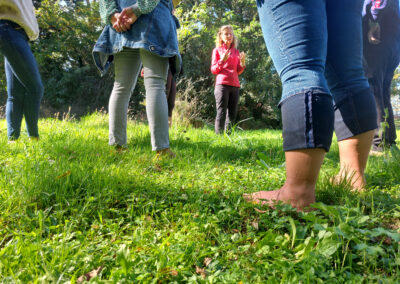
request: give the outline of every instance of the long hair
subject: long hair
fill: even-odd
[[[237,48],[238,44],[238,40],[235,35],[233,31],[233,27],[230,25],[223,25],[225,26],[221,26],[217,34],[216,39],[216,46],[217,48],[221,46],[222,46],[223,42],[221,38],[221,36],[222,32],[226,29],[230,29],[232,33],[233,37],[233,41],[232,42],[231,47],[236,48]]]

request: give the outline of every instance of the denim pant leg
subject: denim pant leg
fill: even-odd
[[[298,0],[294,1],[280,0],[258,0],[257,5],[264,37],[269,53],[280,76],[283,88],[281,101],[284,147],[284,151],[312,148],[322,148],[328,151],[330,146],[333,132],[334,113],[332,100],[324,74],[327,50],[327,21],[325,0]]]
[[[114,56],[115,64],[115,77],[114,86],[109,101],[109,145],[117,145],[124,146],[127,142],[127,116],[129,101],[132,93],[137,81],[137,79],[141,65],[140,54],[139,49],[125,49]]]
[[[6,117],[8,129],[8,135],[9,139],[16,139],[20,136],[20,132],[22,117],[25,116],[27,130],[29,137],[38,137],[38,121],[40,104],[43,94],[43,87],[38,67],[29,45],[27,36],[22,32],[3,22],[0,25],[0,51],[5,57],[5,67],[7,83],[7,93],[8,95],[6,107]]]
[[[140,49],[140,56],[143,64],[144,72],[144,81],[146,92],[146,110],[151,136],[152,151],[160,150],[170,148],[169,141],[168,110],[166,94],[166,85],[168,72],[169,62],[168,58],[158,56],[144,49]]]
[[[334,1],[326,1],[327,5],[328,49],[325,75],[335,102],[335,129],[336,135],[339,141],[343,140],[376,128],[376,110],[374,98],[369,88],[368,82],[364,75],[362,52],[363,47],[362,34],[362,18],[361,14],[363,2],[362,0],[349,1],[345,0],[338,0]]]

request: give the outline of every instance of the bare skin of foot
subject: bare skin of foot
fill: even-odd
[[[365,173],[365,169],[367,164],[369,153],[374,135],[374,130],[370,130],[372,131],[365,132],[355,136],[338,142],[339,147],[340,163],[340,169],[339,174],[335,177],[335,181],[340,181],[344,179],[347,179],[351,185],[352,189],[356,191],[363,191],[366,185]]]
[[[247,202],[251,202],[262,205],[267,205],[273,208],[277,203],[282,202],[290,205],[300,211],[305,211],[306,208],[313,203],[315,203],[315,195],[314,191],[313,186],[306,188],[299,187],[295,189],[293,187],[289,189],[289,186],[285,184],[283,187],[277,190],[269,191],[259,191],[251,194],[243,195]]]
[[[353,191],[363,192],[365,189],[366,184],[366,180],[364,175],[361,176],[360,174],[357,175],[344,172],[340,172],[339,174],[335,176],[331,179],[331,183],[336,185],[343,184],[348,185],[351,189]]]
[[[311,204],[315,202],[315,187],[319,172],[326,152],[322,149],[316,148],[318,149],[307,149],[285,152],[286,164],[286,180],[284,185],[280,189],[272,191],[261,191],[251,194],[244,195],[244,197],[247,201],[272,206],[280,201],[290,205],[298,210],[302,211]]]

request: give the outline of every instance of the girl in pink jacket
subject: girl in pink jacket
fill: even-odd
[[[214,93],[216,100],[216,107],[217,113],[215,123],[215,133],[220,133],[224,130],[228,130],[230,122],[234,121],[237,113],[237,109],[239,98],[239,91],[240,85],[238,76],[245,70],[245,58],[246,56],[244,52],[239,53],[237,46],[238,42],[233,32],[233,28],[229,25],[225,25],[220,28],[217,34],[216,41],[216,47],[213,51],[212,56],[211,72],[216,76],[215,88]]]

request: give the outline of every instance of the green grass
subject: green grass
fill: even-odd
[[[61,283],[69,281],[74,284],[80,276],[99,268],[100,272],[91,280],[96,282],[149,283],[187,282],[192,283],[353,283],[400,283],[400,156],[395,152],[379,157],[371,157],[367,169],[368,190],[364,194],[351,193],[345,185],[332,185],[328,180],[338,172],[338,147],[335,141],[325,160],[318,183],[316,211],[308,213],[298,213],[286,206],[260,213],[242,199],[242,194],[263,189],[276,189],[282,185],[285,175],[281,136],[281,132],[272,130],[236,131],[230,136],[216,136],[211,129],[193,129],[174,126],[170,134],[172,147],[177,155],[176,159],[154,161],[147,124],[131,122],[128,127],[129,152],[118,153],[107,145],[108,135],[107,115],[93,114],[79,121],[46,119],[40,121],[41,138],[39,142],[30,141],[24,136],[15,144],[7,144],[5,120],[0,122],[0,282],[11,283]],[[260,166],[259,156],[263,158],[266,166]]]

